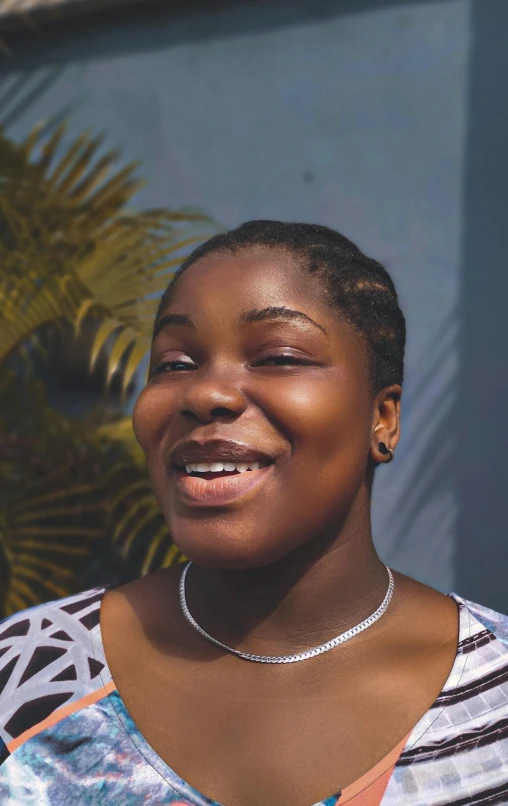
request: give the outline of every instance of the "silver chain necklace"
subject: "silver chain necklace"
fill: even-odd
[[[388,573],[389,583],[385,597],[378,609],[362,622],[333,639],[317,647],[298,654],[283,656],[270,656],[256,655],[239,651],[227,646],[207,633],[195,620],[188,609],[186,598],[185,581],[191,562],[187,562],[182,572],[179,585],[179,592],[181,608],[184,616],[191,626],[206,639],[217,646],[245,660],[271,664],[281,664],[298,662],[322,654],[352,638],[376,622],[386,610],[392,597],[394,588],[394,580],[390,569],[385,566]]]

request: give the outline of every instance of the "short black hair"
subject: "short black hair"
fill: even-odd
[[[400,308],[394,284],[386,269],[375,260],[364,255],[356,245],[339,233],[324,226],[302,223],[290,223],[268,220],[253,220],[245,223],[233,230],[218,234],[196,248],[177,270],[161,299],[156,318],[156,325],[168,303],[179,277],[195,262],[209,254],[220,251],[234,253],[246,248],[260,246],[282,250],[295,257],[305,270],[319,279],[329,302],[364,338],[368,350],[371,384],[374,392],[393,384],[401,384],[403,380],[405,337],[406,333],[405,318]]]

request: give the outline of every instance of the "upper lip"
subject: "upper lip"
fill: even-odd
[[[170,457],[173,463],[182,467],[189,464],[225,461],[237,463],[242,462],[263,462],[272,463],[274,458],[264,451],[255,448],[245,443],[233,440],[215,439],[200,441],[195,439],[177,443],[171,452]]]

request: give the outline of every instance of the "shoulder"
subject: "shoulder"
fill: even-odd
[[[411,802],[418,806],[447,803],[462,804],[508,803],[508,652],[508,616],[452,593],[451,597],[459,606],[459,633],[456,657],[448,679],[436,701],[415,727],[398,761],[387,790],[389,802],[406,804],[408,792],[412,793]]]
[[[466,609],[473,619],[491,633],[508,648],[508,615],[506,615],[491,609],[486,606],[478,604],[454,595],[454,596]]]
[[[474,722],[476,730],[480,730],[480,722],[483,728],[487,725],[493,742],[497,734],[492,728],[492,723],[508,720],[508,617],[487,607],[452,594],[461,609],[460,621],[461,625],[455,669],[458,673],[451,676],[450,685],[439,699],[438,704],[450,706],[446,710],[448,718],[454,717],[451,721],[462,725],[465,717]],[[503,739],[508,753],[508,738],[503,731]]]
[[[480,604],[468,600],[454,593],[452,596],[466,612],[469,618],[470,634],[470,638],[478,635],[479,631],[485,634],[489,633],[490,641],[494,638],[505,646],[508,654],[508,615],[503,614]]]
[[[105,589],[97,588],[67,598],[30,608],[0,622],[0,739],[8,748],[23,736],[48,719],[59,709],[77,702],[105,686],[108,674],[100,637],[100,607]]]

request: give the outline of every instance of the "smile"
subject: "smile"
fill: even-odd
[[[209,465],[197,465],[195,471],[193,464],[186,468],[175,468],[177,492],[184,503],[191,506],[222,506],[236,501],[258,490],[266,481],[273,468],[273,464],[262,466],[258,463],[252,463],[244,469],[243,464],[231,470],[229,468],[209,470]],[[248,469],[251,465],[255,469]],[[197,466],[203,470],[197,470]]]

